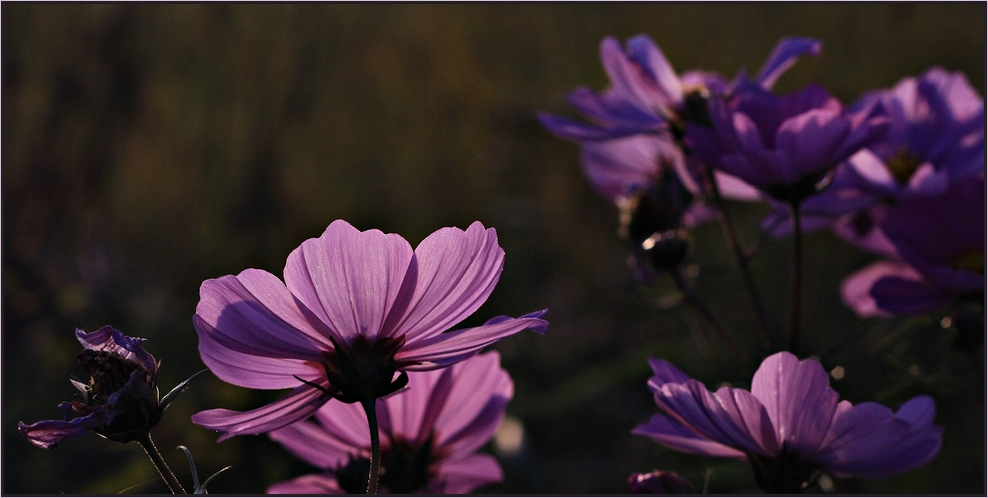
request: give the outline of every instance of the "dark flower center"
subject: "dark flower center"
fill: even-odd
[[[380,480],[381,490],[391,494],[406,494],[425,491],[430,479],[434,477],[432,445],[430,440],[417,448],[399,440],[390,447],[382,450],[382,462]],[[335,472],[340,487],[349,494],[365,494],[370,463],[368,458],[352,457],[346,465]]]
[[[803,492],[812,486],[819,475],[819,466],[811,463],[801,462],[797,454],[787,449],[786,442],[777,458],[768,459],[754,455],[749,455],[755,474],[756,482],[761,489],[767,493],[798,494]]]
[[[140,434],[148,432],[160,422],[161,416],[154,387],[151,383],[151,374],[137,362],[125,358],[116,353],[104,351],[84,350],[77,355],[79,366],[85,369],[91,377],[85,393],[85,403],[72,402],[72,410],[84,414],[92,413],[94,407],[108,404],[112,411],[112,420],[107,425],[92,429],[98,434],[108,439],[119,442],[129,442],[135,440]],[[110,399],[116,393],[118,397],[114,403],[109,403]]]
[[[323,364],[327,378],[332,388],[338,391],[332,395],[345,403],[363,402],[369,401],[386,396],[402,388],[408,381],[407,375],[403,372],[393,381],[397,366],[394,355],[404,344],[404,336],[395,338],[385,337],[372,342],[362,335],[358,335],[347,350],[331,338],[336,351],[322,353],[327,358]]]
[[[898,150],[895,155],[886,161],[886,165],[893,177],[901,184],[906,185],[921,163],[921,158],[910,152],[906,146],[902,145]]]
[[[984,248],[972,248],[962,252],[950,260],[948,264],[954,269],[967,271],[979,274],[985,274],[985,258],[986,256]]]

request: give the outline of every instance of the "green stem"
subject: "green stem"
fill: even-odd
[[[380,446],[378,426],[376,411],[376,398],[366,401],[361,402],[368,419],[371,441],[371,460],[368,481],[367,494],[377,494],[380,465]]]
[[[704,169],[709,191],[713,196],[719,215],[719,221],[740,268],[744,281],[749,293],[759,326],[757,329],[762,343],[762,347],[769,351],[775,350],[767,317],[750,268],[748,256],[742,249],[728,209],[720,192],[712,169],[707,165]]]
[[[789,351],[795,353],[801,328],[801,287],[802,275],[801,238],[802,240],[800,210],[799,201],[791,202],[791,213],[793,228],[793,264],[792,287],[792,300],[790,322]]]
[[[149,433],[144,433],[135,440],[140,444],[154,465],[159,474],[168,486],[172,494],[187,494],[187,493],[168,466],[156,448],[151,438]]]

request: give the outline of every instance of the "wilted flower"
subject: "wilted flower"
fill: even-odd
[[[628,481],[629,491],[634,494],[689,494],[695,492],[693,487],[690,483],[675,472],[657,470],[644,474],[635,472],[630,476]]]
[[[268,432],[308,417],[333,396],[346,402],[364,402],[387,395],[401,388],[408,379],[404,371],[436,369],[466,359],[497,340],[525,329],[543,332],[547,326],[540,311],[519,318],[497,317],[478,327],[445,332],[479,308],[494,289],[503,265],[503,251],[498,245],[495,231],[475,222],[465,231],[455,228],[442,228],[424,239],[414,251],[402,237],[373,230],[360,232],[345,221],[337,220],[318,238],[305,241],[287,257],[284,283],[269,272],[253,269],[203,282],[194,323],[200,338],[199,349],[203,361],[221,380],[244,387],[260,389],[294,389],[279,401],[245,413],[216,408],[193,415],[194,423],[225,433],[220,440],[236,435]]]
[[[833,169],[841,162],[887,132],[887,121],[880,106],[874,105],[853,113],[846,112],[840,102],[819,86],[811,85],[804,89],[784,96],[777,96],[761,88],[748,85],[748,89],[729,99],[712,98],[709,103],[710,124],[688,123],[684,140],[694,154],[716,169],[732,175],[782,201],[791,204],[800,202],[826,187]]]
[[[842,285],[842,297],[846,305],[862,317],[887,315],[891,313],[916,314],[931,312],[964,296],[972,296],[981,303],[985,286],[985,183],[982,177],[953,183],[940,197],[912,197],[901,201],[886,211],[884,220],[877,229],[892,247],[891,258],[877,262],[847,277]]]
[[[493,456],[475,453],[479,448],[492,438],[505,413],[506,405],[513,395],[513,385],[509,376],[499,365],[499,355],[495,352],[478,355],[445,369],[409,373],[409,388],[376,402],[382,446],[381,491],[387,493],[466,493],[484,485],[501,481],[504,475]],[[353,404],[328,403],[315,413],[315,421],[301,421],[271,432],[269,436],[301,459],[326,471],[304,476],[271,486],[267,492],[291,494],[362,493],[366,490],[371,445],[367,421],[359,407]]]
[[[655,375],[648,382],[661,412],[632,431],[678,451],[707,456],[750,459],[754,466],[758,483],[764,490],[791,493],[800,492],[819,470],[841,477],[887,478],[924,465],[938,454],[942,440],[942,428],[933,424],[935,406],[931,397],[919,396],[906,402],[895,412],[879,404],[868,402],[853,406],[849,401],[838,401],[839,395],[830,387],[827,374],[821,364],[811,359],[800,361],[792,353],[780,352],[765,359],[753,377],[751,391],[724,386],[714,393],[664,360],[649,359]]]
[[[65,420],[47,420],[28,425],[22,422],[18,425],[21,435],[34,445],[43,448],[55,448],[60,440],[79,436],[91,429],[101,436],[110,440],[124,443],[136,440],[142,434],[146,434],[160,422],[162,413],[173,396],[169,396],[159,404],[156,387],[158,362],[141,347],[145,339],[128,337],[109,325],[91,333],[76,329],[75,335],[85,349],[77,355],[78,364],[91,376],[88,384],[72,379],[72,384],[80,391],[79,400],[58,404]]]
[[[561,138],[577,141],[613,139],[641,133],[668,131],[679,134],[688,120],[705,121],[706,98],[730,92],[734,86],[718,75],[701,71],[688,71],[679,77],[654,41],[646,35],[638,35],[626,41],[626,51],[615,37],[606,37],[600,44],[600,58],[612,85],[598,95],[588,88],[580,87],[569,96],[570,103],[594,123],[590,124],[546,113],[540,113],[539,118],[544,126]],[[818,41],[806,38],[786,37],[779,41],[763,67],[756,76],[754,84],[767,90],[802,55],[819,53],[820,45]],[[737,80],[748,80],[742,71]]]

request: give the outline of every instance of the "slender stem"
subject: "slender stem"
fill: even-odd
[[[144,433],[135,440],[140,444],[154,465],[159,474],[168,486],[172,494],[187,494],[187,493],[168,466],[156,448],[151,438],[149,433]]]
[[[669,272],[677,287],[683,294],[687,303],[707,324],[731,351],[734,356],[739,360],[746,363],[749,359],[747,355],[726,331],[720,322],[698,298],[693,290],[688,284],[681,271],[677,268]]]
[[[800,210],[799,201],[791,202],[791,212],[793,227],[793,264],[792,287],[792,300],[790,322],[789,351],[795,353],[799,334],[801,330],[801,285],[802,275],[801,238],[802,240]]]
[[[759,324],[758,331],[763,348],[770,351],[775,350],[767,317],[749,265],[749,257],[742,249],[729,212],[716,182],[713,171],[708,165],[704,169],[709,190],[712,194],[719,214],[719,221],[740,268]]]
[[[371,460],[368,481],[367,494],[377,494],[380,465],[380,446],[378,426],[376,411],[376,398],[361,402],[368,419],[371,441]]]

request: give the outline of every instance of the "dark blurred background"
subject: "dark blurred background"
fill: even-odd
[[[747,388],[753,368],[728,359],[708,360],[695,345],[684,309],[670,305],[671,285],[645,290],[634,282],[616,231],[617,209],[592,191],[579,172],[577,147],[552,137],[533,119],[536,110],[570,113],[564,95],[582,83],[601,90],[607,83],[596,52],[602,37],[651,34],[678,71],[699,67],[731,76],[742,67],[756,72],[779,37],[792,34],[821,38],[823,54],[799,62],[775,87],[783,93],[817,81],[845,102],[936,65],[964,72],[983,96],[985,89],[985,3],[669,4],[611,3],[471,4],[49,4],[4,2],[2,8],[3,494],[156,493],[167,491],[138,445],[111,443],[90,433],[45,452],[18,436],[16,424],[59,417],[56,405],[74,394],[76,327],[91,331],[109,323],[131,336],[146,337],[146,348],[161,361],[160,386],[164,392],[202,367],[192,320],[201,281],[253,267],[280,275],[289,252],[340,217],[359,227],[399,233],[414,244],[439,227],[480,222],[496,228],[507,258],[501,281],[486,305],[464,325],[476,325],[496,314],[518,315],[548,307],[548,334],[521,333],[496,344],[517,388],[508,413],[524,427],[525,445],[518,453],[499,452],[506,480],[481,491],[497,493],[622,493],[630,472],[671,469],[713,492],[756,493],[748,464],[677,454],[629,432],[656,411],[646,386],[648,354],[665,357],[714,388],[723,381]],[[831,384],[852,402],[874,400],[892,406],[923,392],[937,398],[939,422],[947,427],[940,457],[919,470],[885,481],[837,480],[838,492],[885,493],[985,493],[984,354],[959,350],[941,316],[861,321],[841,305],[837,292],[842,277],[873,260],[825,232],[807,236],[806,329],[800,357],[815,355],[829,369],[843,367]],[[235,467],[210,485],[212,493],[261,493],[270,484],[313,471],[263,436],[238,437],[217,445],[216,435],[190,423],[191,414],[208,408],[254,409],[282,394],[240,389],[206,374],[173,404],[152,436],[186,485],[192,481],[178,444],[189,446],[204,477],[229,464]],[[697,228],[690,255],[700,296],[760,361],[752,312],[718,225]],[[760,240],[757,229],[763,206],[731,204],[747,245],[762,242],[753,266],[779,335],[788,317],[789,240]]]

